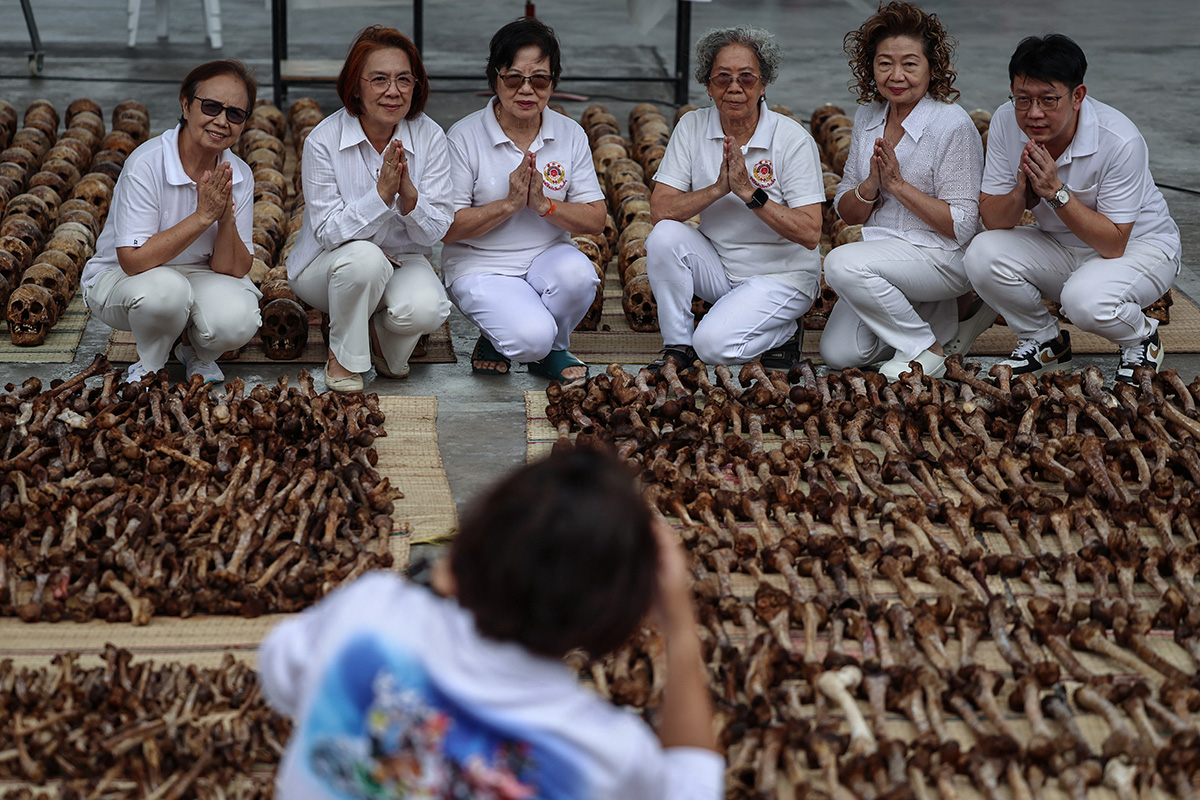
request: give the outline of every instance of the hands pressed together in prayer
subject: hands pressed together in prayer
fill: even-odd
[[[724,140],[722,160],[716,184],[726,193],[731,192],[744,202],[749,202],[757,188],[751,181],[745,163],[743,154],[734,137],[726,136]]]
[[[552,201],[545,196],[542,175],[537,166],[535,154],[527,151],[521,161],[509,176],[509,190],[508,199],[512,214],[526,207],[539,216],[545,216],[551,211]]]
[[[402,140],[392,140],[384,151],[383,163],[380,169],[377,182],[377,190],[384,203],[390,205],[398,195],[400,199],[400,209],[402,214],[409,214],[415,206],[418,198],[418,192],[412,181]]]
[[[881,189],[896,195],[905,184],[893,145],[886,139],[881,137],[876,139],[870,162],[870,170],[867,178],[859,184],[859,191],[868,201],[879,196]]]
[[[215,169],[204,172],[197,184],[197,214],[207,227],[214,223],[225,223],[233,220],[234,206],[232,194],[232,168],[229,162],[221,162]]]
[[[1030,140],[1025,144],[1022,154],[1017,176],[1017,185],[1026,195],[1026,208],[1032,208],[1042,199],[1050,199],[1064,183],[1058,178],[1056,162],[1044,145]]]

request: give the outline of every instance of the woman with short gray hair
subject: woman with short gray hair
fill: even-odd
[[[650,209],[655,228],[647,240],[647,272],[658,306],[664,349],[648,369],[655,372],[672,359],[682,369],[698,360],[714,364],[736,364],[759,358],[767,367],[788,368],[800,359],[798,318],[810,308],[819,291],[820,259],[817,251],[824,194],[818,147],[799,122],[767,109],[764,89],[778,74],[782,51],[768,32],[754,28],[738,27],[709,31],[696,42],[697,80],[707,91],[714,105],[685,114],[676,126],[657,174]],[[694,294],[714,305],[697,326],[691,307]],[[684,223],[698,214],[700,223],[695,229]]]

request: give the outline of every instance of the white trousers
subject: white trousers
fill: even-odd
[[[356,240],[334,249],[320,252],[291,284],[296,294],[311,306],[329,314],[330,348],[341,365],[354,372],[367,372],[371,367],[368,324],[374,324],[380,348],[390,370],[396,374],[403,371],[420,336],[437,330],[450,314],[450,304],[439,278],[424,254],[407,254],[397,257],[402,266],[396,267],[373,242]]]
[[[201,359],[215,361],[225,352],[245,345],[257,332],[261,324],[259,301],[261,294],[248,277],[237,278],[215,272],[206,266],[163,265],[135,275],[128,275],[118,267],[104,272],[85,293],[85,302],[101,321],[113,328],[130,331],[134,334],[139,359],[145,369],[152,372],[165,366],[174,342],[186,328],[189,341]]]
[[[1155,246],[1130,240],[1122,257],[1105,259],[1091,248],[1066,246],[1034,227],[1021,227],[1008,230],[987,231],[977,235],[967,249],[965,261],[968,276],[980,296],[1003,316],[1018,338],[1044,341],[1058,335],[1059,323],[1043,306],[1043,297],[1060,302],[1063,314],[1078,328],[1102,337],[1122,347],[1135,345],[1155,332],[1158,322],[1148,318],[1141,310],[1161,297],[1171,287],[1180,265]]]
[[[539,362],[552,351],[568,350],[571,334],[595,300],[599,281],[593,263],[571,243],[554,244],[533,259],[525,276],[513,276],[490,273],[469,273],[454,280],[448,289],[451,300],[491,343],[499,353],[516,362]]]
[[[658,308],[659,324],[665,345],[692,345],[703,362],[710,364],[737,364],[749,361],[783,343],[797,331],[797,321],[812,305],[814,298],[781,281],[767,275],[751,277],[735,284],[730,281],[715,249],[707,237],[689,225],[671,219],[658,222],[646,241],[647,273]],[[693,295],[715,304],[696,326],[692,313]]]
[[[937,342],[947,342],[956,335],[958,318],[956,298],[970,290],[961,252],[914,245],[897,238],[849,243],[831,250],[824,260],[825,280],[839,295],[820,340],[820,356],[832,370],[859,366],[895,356],[909,362]]]

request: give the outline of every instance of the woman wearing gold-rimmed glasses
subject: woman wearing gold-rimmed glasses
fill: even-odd
[[[647,272],[657,303],[664,348],[650,369],[655,372],[670,358],[683,368],[698,359],[711,364],[735,364],[759,358],[769,367],[787,368],[800,358],[798,318],[810,308],[819,291],[820,259],[816,249],[821,232],[822,174],[816,143],[798,122],[767,109],[765,89],[777,76],[782,52],[769,33],[760,29],[740,27],[710,31],[696,42],[696,80],[705,87],[714,105],[685,114],[676,126],[656,176],[650,209],[656,227],[646,241]],[[715,304],[697,326],[692,315],[693,294]],[[698,230],[684,223],[698,214]]]
[[[451,223],[449,163],[445,134],[423,111],[430,90],[427,75],[415,44],[396,29],[376,25],[364,29],[353,43],[336,84],[344,107],[318,124],[304,141],[302,174],[305,203],[303,229],[287,263],[288,277],[298,297],[329,315],[329,350],[325,373],[326,387],[339,393],[363,390],[362,374],[374,366],[377,376],[398,379],[409,375],[408,361],[421,335],[435,331],[449,315],[450,303],[428,257]]]
[[[471,358],[474,373],[507,374],[513,361],[526,362],[530,372],[555,380],[570,381],[587,376],[587,367],[568,350],[570,335],[595,298],[598,280],[590,260],[568,241],[571,234],[602,232],[606,213],[586,134],[575,121],[545,108],[562,72],[559,45],[554,31],[539,20],[525,17],[505,25],[492,37],[486,76],[495,95],[485,108],[460,120],[449,131],[453,172],[455,218],[444,240],[443,273],[452,301],[481,330]]]

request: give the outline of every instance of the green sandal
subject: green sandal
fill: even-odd
[[[472,371],[477,374],[500,375],[507,374],[510,370],[512,360],[499,353],[485,336],[480,335],[476,343],[471,356]],[[504,365],[503,369],[492,367],[484,367],[476,366],[482,362],[498,362]]]
[[[588,378],[587,365],[568,351],[552,351],[541,361],[527,363],[528,372],[541,376],[553,381],[565,383]],[[564,370],[580,366],[585,367],[585,373],[581,378],[567,379],[562,374]]]

